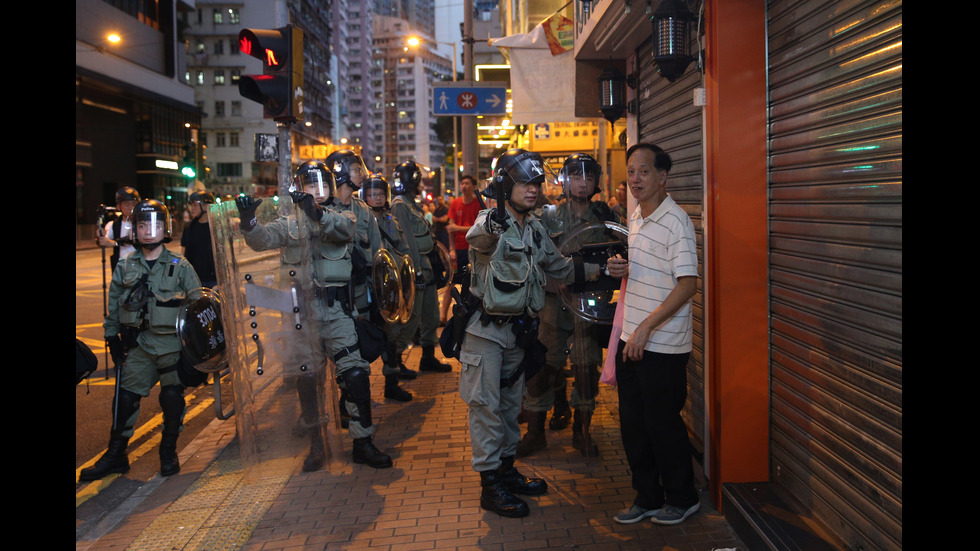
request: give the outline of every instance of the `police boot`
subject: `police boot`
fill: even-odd
[[[482,508],[496,513],[501,516],[512,518],[526,517],[529,513],[528,504],[507,490],[502,481],[498,470],[480,471],[481,481],[481,492],[480,503]]]
[[[353,447],[352,454],[354,463],[366,464],[374,468],[384,468],[391,467],[393,464],[391,457],[377,449],[373,443],[371,437],[358,438],[353,440]]]
[[[111,431],[107,450],[93,466],[82,470],[79,476],[79,481],[89,481],[98,480],[112,473],[124,473],[129,471],[130,467],[126,451],[129,439],[125,437],[121,436],[121,431]]]
[[[565,391],[565,386],[563,386],[555,391],[555,396],[553,412],[549,422],[549,428],[552,430],[561,430],[567,427],[571,420],[571,411]]]
[[[514,466],[514,456],[501,457],[501,465],[498,470],[500,479],[506,489],[512,493],[526,495],[540,495],[547,492],[547,482],[541,478],[532,478],[522,475]]]
[[[590,429],[592,411],[585,411],[575,410],[573,417],[573,433],[572,444],[574,448],[579,450],[585,456],[598,456],[599,452],[598,448],[591,436]]]
[[[450,372],[453,368],[448,364],[442,363],[438,361],[434,354],[434,346],[424,346],[421,360],[419,366],[419,371],[444,372]]]
[[[417,372],[408,368],[404,364],[400,356],[396,351],[396,347],[394,343],[389,343],[386,350],[386,354],[388,357],[386,364],[387,365],[397,362],[398,373],[397,374],[398,378],[404,380],[413,380],[417,378]]]
[[[323,439],[318,427],[314,427],[310,429],[311,444],[309,453],[304,460],[302,470],[305,472],[313,472],[318,470],[324,465],[326,454]]]
[[[162,476],[169,476],[179,473],[180,467],[176,446],[182,423],[182,418],[185,407],[183,392],[184,388],[180,385],[168,385],[161,388],[159,398],[163,416],[163,429],[159,452],[161,468],[160,472]]]
[[[547,444],[544,427],[547,412],[528,411],[526,413],[528,430],[517,445],[516,452],[516,457],[523,457],[546,448]]]
[[[384,397],[403,402],[412,401],[412,394],[399,386],[399,381],[397,375],[386,375],[385,380]]]

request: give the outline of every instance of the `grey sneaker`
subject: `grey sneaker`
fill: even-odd
[[[651,521],[656,524],[673,525],[681,523],[694,513],[698,511],[700,507],[700,503],[696,503],[686,509],[669,505],[665,505],[655,514],[651,516]]]
[[[614,516],[614,520],[619,523],[626,524],[630,524],[638,522],[646,518],[649,518],[661,511],[658,509],[645,509],[634,504],[628,509],[621,512]]]

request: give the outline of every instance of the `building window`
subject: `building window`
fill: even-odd
[[[225,101],[215,101],[215,110],[214,117],[225,117]]]
[[[213,11],[213,24],[219,24],[223,23],[223,13],[221,9],[215,8]]]
[[[199,39],[197,39],[195,43],[195,49],[196,53],[201,54],[205,53],[206,49],[204,42]]]
[[[239,147],[239,132],[229,132],[229,147]]]
[[[240,12],[238,8],[228,8],[228,20],[229,24],[240,24]]]
[[[217,163],[217,176],[222,177],[236,177],[242,175],[242,163]]]
[[[204,72],[200,70],[196,72],[195,83],[198,85],[204,85],[204,79],[205,77]]]
[[[238,84],[241,77],[241,70],[239,69],[234,69],[230,70],[230,75],[232,84]]]
[[[219,132],[215,134],[215,147],[226,147],[226,134],[223,132]]]
[[[223,70],[215,70],[214,75],[214,85],[225,85],[225,75]]]
[[[231,102],[231,116],[242,116],[242,102],[237,100]]]
[[[218,39],[214,44],[214,54],[217,55],[222,55],[224,52],[224,40],[220,39]]]

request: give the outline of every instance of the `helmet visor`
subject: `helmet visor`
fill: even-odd
[[[574,160],[565,163],[559,172],[558,179],[565,197],[581,200],[588,200],[597,190],[599,176],[596,163],[590,160],[585,161]]]
[[[321,202],[330,198],[334,182],[333,175],[325,171],[317,170],[310,170],[297,177],[298,182],[302,189],[290,191],[302,191],[313,196],[317,202]]]
[[[161,212],[152,211],[148,212],[143,212],[138,215],[136,222],[137,237],[140,243],[155,243],[161,241],[170,234],[170,220],[168,215]]]

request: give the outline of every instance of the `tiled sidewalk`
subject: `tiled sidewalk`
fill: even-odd
[[[283,473],[274,473],[257,483],[243,482],[233,421],[215,421],[181,452],[182,472],[160,483],[127,517],[97,541],[77,544],[76,549],[200,550],[425,549],[529,550],[562,548],[584,550],[621,549],[709,551],[715,549],[747,549],[724,518],[703,495],[701,511],[680,526],[658,526],[647,521],[631,525],[618,525],[611,517],[630,504],[633,494],[618,431],[616,391],[603,385],[592,431],[602,456],[587,459],[571,447],[571,429],[548,431],[548,449],[516,463],[524,474],[546,478],[550,491],[544,496],[526,497],[532,513],[521,519],[503,518],[479,508],[479,475],[471,469],[466,405],[458,397],[458,363],[453,361],[453,373],[421,373],[415,381],[403,381],[402,386],[414,394],[413,402],[401,403],[384,400],[380,364],[372,365],[377,447],[393,456],[394,468],[378,470],[349,462],[349,451],[319,472],[301,473],[301,457]],[[405,363],[416,366],[420,352],[414,348]]]

